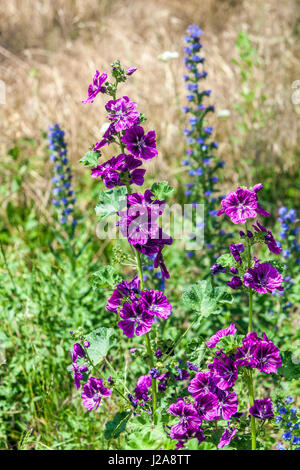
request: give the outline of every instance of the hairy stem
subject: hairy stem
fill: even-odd
[[[253,305],[253,295],[252,290],[253,289],[249,288],[248,296],[249,300],[249,311],[248,332],[250,333],[252,330]],[[250,369],[248,377],[248,387],[249,399],[250,407],[254,405],[254,388],[253,383],[252,370]],[[251,414],[250,416],[251,439],[252,443],[252,450],[256,450],[256,430],[255,419]],[[247,236],[248,265],[248,270],[251,266],[251,246],[249,238]],[[246,231],[248,230],[247,223],[246,224]]]
[[[157,397],[157,384],[155,379],[151,377],[152,395],[152,411],[153,421],[156,425],[156,419]],[[135,248],[134,250],[137,266],[138,274],[140,282],[140,289],[142,290],[144,289],[143,276],[141,258],[140,254]],[[145,334],[145,340],[147,352],[149,359],[150,367],[154,369],[154,359],[153,352],[151,346],[150,340],[150,336],[149,332]],[[130,187],[131,186],[127,185],[127,191],[129,195],[131,192]]]

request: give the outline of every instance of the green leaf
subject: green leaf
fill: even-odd
[[[224,254],[217,258],[216,263],[221,265],[224,267],[231,267],[235,265],[235,261],[232,255],[230,254]]]
[[[153,192],[155,199],[161,200],[165,200],[165,199],[168,195],[174,191],[174,188],[169,186],[168,182],[166,181],[160,181],[162,182],[157,182],[153,184],[151,188],[151,192]]]
[[[185,290],[182,297],[184,302],[194,310],[201,312],[202,316],[205,317],[209,316],[211,314],[219,314],[221,311],[219,304],[230,303],[233,301],[232,296],[228,293],[226,288],[220,287],[213,288],[210,280],[204,280],[196,283],[191,286]]]
[[[95,209],[96,215],[103,219],[109,216],[114,214],[118,211],[123,209],[126,204],[126,198],[127,190],[125,186],[117,187],[105,191],[101,191],[99,197],[99,202]]]
[[[222,304],[231,304],[233,301],[233,297],[230,293],[226,287],[215,287],[213,293],[214,291],[214,297],[217,303]]]
[[[288,380],[290,380],[294,379],[299,380],[300,374],[300,361],[299,352],[294,354],[290,351],[283,351],[285,352],[281,352],[282,366],[278,369],[279,376],[280,375],[284,377]]]
[[[198,439],[196,438],[192,438],[194,439],[189,439],[186,445],[185,446],[186,449],[191,450],[197,450],[199,446]]]
[[[127,423],[130,418],[131,414],[130,410],[129,412],[117,412],[111,421],[108,421],[105,426],[104,435],[105,440],[109,440],[113,438],[118,438],[122,432],[124,432],[126,428]]]
[[[206,346],[204,342],[197,342],[197,340],[192,340],[187,346],[187,348],[191,351],[189,355],[189,358],[191,362],[199,367],[202,365],[202,360],[203,362],[206,352]]]
[[[113,266],[107,265],[92,274],[92,284],[95,289],[114,286],[122,281],[122,277],[121,277]]]
[[[93,364],[95,366],[101,362],[104,356],[106,356],[108,351],[112,346],[114,342],[113,337],[115,331],[111,328],[102,327],[93,331],[86,336],[86,340],[90,342],[90,345],[88,349],[88,353],[89,357]]]
[[[96,167],[98,164],[99,153],[92,150],[88,151],[79,161],[81,163],[86,167],[91,167],[89,166]]]

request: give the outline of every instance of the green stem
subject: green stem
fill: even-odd
[[[249,399],[250,407],[254,405],[254,391],[253,382],[252,371],[250,368],[248,378],[248,385]],[[253,289],[249,288],[249,313],[248,332],[250,333],[252,330],[253,304],[253,295],[252,290]],[[256,430],[255,419],[251,414],[250,416],[251,439],[252,443],[252,450],[256,450]],[[251,266],[251,247],[249,239],[247,239],[248,257],[248,268],[252,267]],[[247,223],[246,224],[246,231],[248,230]]]
[[[187,334],[193,326],[198,320],[198,318],[196,318],[183,333],[179,335],[175,341],[171,350],[166,356],[164,360],[161,362],[165,362],[169,357],[174,350],[177,345],[178,347],[178,345]]]
[[[156,420],[157,398],[157,384],[155,379],[151,378],[152,392],[152,413],[154,424],[156,424]],[[134,249],[135,256],[137,265],[138,274],[140,282],[140,288],[141,292],[144,289],[143,276],[141,258],[140,253]],[[145,334],[145,340],[147,352],[149,358],[150,368],[154,368],[153,352],[151,347],[150,338],[149,332]],[[129,195],[131,191],[129,185],[127,185],[127,191]]]
[[[252,450],[256,450],[256,429],[255,420],[254,416],[250,415],[251,438],[252,444]],[[253,385],[252,370],[250,370],[249,373],[248,382],[249,398],[250,406],[254,406],[254,394]]]
[[[250,333],[252,330],[252,321],[253,303],[253,296],[251,288],[249,290],[249,317],[248,332]]]
[[[154,424],[156,424],[156,419],[157,397],[157,385],[156,380],[152,378],[151,380],[152,390],[152,411]],[[141,259],[140,253],[136,250],[135,249],[135,254],[137,265],[138,273],[140,281],[140,289],[142,290],[144,289],[143,278]],[[154,363],[153,354],[150,341],[150,336],[149,332],[145,334],[145,338],[147,353],[149,357],[150,367],[154,369]]]

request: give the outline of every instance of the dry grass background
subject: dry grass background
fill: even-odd
[[[81,100],[86,97],[88,85],[96,69],[107,70],[114,59],[119,58],[124,66],[137,66],[139,70],[121,90],[139,104],[139,108],[148,118],[147,127],[156,129],[159,143],[160,157],[158,161],[160,175],[172,181],[174,173],[181,171],[177,163],[182,158],[184,145],[182,115],[179,109],[185,102],[185,91],[183,81],[183,38],[187,25],[196,22],[204,31],[203,41],[208,77],[205,86],[213,90],[212,100],[217,110],[228,109],[232,111],[234,103],[239,99],[240,87],[239,71],[230,60],[236,55],[235,44],[239,31],[246,31],[257,48],[263,65],[255,68],[255,79],[263,82],[263,90],[267,96],[266,106],[271,109],[273,117],[264,129],[263,136],[258,133],[252,141],[247,141],[234,150],[246,157],[249,150],[257,160],[266,159],[280,171],[289,164],[297,146],[297,126],[300,118],[291,102],[291,83],[299,77],[299,45],[297,41],[300,13],[298,0],[242,0],[72,0],[0,0],[1,31],[0,64],[0,79],[5,82],[7,105],[0,105],[0,149],[2,156],[15,139],[25,136],[36,138],[43,145],[39,132],[57,121],[66,131],[71,157],[76,171],[82,171],[77,162],[90,145],[99,138],[101,125],[105,122],[101,97],[92,105],[82,105]],[[235,112],[225,121],[215,120],[217,139],[221,142],[220,153],[229,164],[227,171],[230,179],[235,181],[231,151],[227,138],[235,130]],[[179,59],[166,63],[159,61],[157,56],[166,50],[180,52]],[[43,191],[45,173],[41,165],[39,169],[40,176],[32,184],[32,191]]]

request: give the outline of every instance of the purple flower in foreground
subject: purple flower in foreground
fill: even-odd
[[[114,122],[114,128],[116,132],[121,132],[119,131],[125,130],[131,127],[139,121],[139,112],[135,109],[137,108],[137,104],[129,99],[126,95],[121,98],[116,100],[111,100],[106,104],[105,109],[109,112],[108,119]]]
[[[135,333],[138,336],[145,334],[150,331],[154,320],[153,316],[144,310],[144,306],[137,301],[133,301],[132,304],[125,302],[122,307],[120,311],[120,316],[122,319],[118,324],[126,336],[130,338],[134,336]]]
[[[272,292],[277,289],[283,292],[283,288],[281,285],[282,281],[282,277],[279,273],[276,268],[272,267],[270,263],[266,262],[267,263],[257,263],[254,268],[249,268],[243,279],[245,286],[254,289],[259,293],[265,293]]]
[[[122,138],[122,142],[125,143],[128,151],[129,152],[136,157],[141,158],[144,160],[149,160],[159,154],[156,148],[156,135],[154,130],[150,130],[146,135],[142,126],[135,125],[127,130]]]
[[[219,449],[223,448],[223,447],[228,445],[235,436],[237,432],[237,429],[231,429],[229,426],[224,432],[220,439],[218,446]]]
[[[211,376],[210,372],[198,372],[194,378],[191,381],[188,387],[188,391],[191,393],[194,398],[196,398],[202,394],[209,393],[211,390],[210,384],[211,382],[210,378]]]
[[[214,348],[218,343],[222,337],[230,335],[234,335],[236,332],[237,331],[235,326],[234,323],[231,323],[229,327],[220,330],[207,341],[206,344],[209,348]]]
[[[257,362],[256,355],[256,349],[257,343],[250,340],[246,340],[244,339],[241,347],[237,347],[236,349],[235,360],[235,364],[239,367],[243,366],[245,367],[249,367],[253,368],[256,367]]]
[[[259,214],[265,216],[271,216],[268,212],[262,209],[258,202],[258,198],[256,192],[246,189],[240,187],[234,192],[230,192],[221,202],[222,207],[217,214],[218,216],[224,213],[230,217],[231,221],[235,224],[241,223],[245,223],[249,218],[255,218]]]
[[[251,415],[261,420],[264,420],[269,419],[274,417],[274,414],[272,408],[272,403],[269,397],[261,400],[254,400],[254,405],[250,407],[249,412]]]
[[[121,304],[122,299],[126,298],[132,301],[137,300],[137,296],[140,292],[139,287],[140,283],[138,275],[129,282],[123,281],[117,285],[115,290],[114,290],[112,295],[107,301],[106,309],[113,312],[117,312]]]
[[[215,385],[222,390],[226,390],[232,387],[237,379],[238,375],[236,366],[233,360],[229,357],[224,354],[214,358],[214,361],[211,367],[213,374],[212,380]]]
[[[205,420],[211,420],[218,419],[218,401],[215,395],[211,393],[205,393],[207,394],[202,394],[197,397],[195,403],[195,407],[200,417],[204,419]]]
[[[171,439],[181,439],[185,437],[188,432],[195,433],[199,430],[201,425],[202,421],[193,405],[191,404],[186,404],[182,398],[179,398],[176,404],[170,405],[168,412],[173,415],[180,417],[180,421],[177,425],[172,426],[170,435]]]
[[[140,300],[145,310],[150,314],[165,319],[167,319],[171,313],[172,307],[167,298],[162,292],[150,289],[152,290],[141,292]]]
[[[124,186],[127,182],[130,184],[136,184],[140,186],[144,184],[144,175],[146,171],[145,169],[136,169],[143,163],[139,160],[130,155],[121,154],[116,157],[113,157],[104,163],[99,165],[91,170],[91,176],[94,178],[101,176],[106,187],[108,188],[112,188],[116,186]]]
[[[107,79],[108,76],[106,72],[105,72],[100,75],[100,73],[97,69],[96,72],[93,78],[93,83],[89,85],[88,90],[88,98],[82,101],[83,104],[89,103],[93,103],[94,99],[95,99],[99,92],[104,93],[106,89],[103,85]]]
[[[148,190],[146,190],[144,195],[137,193],[127,195],[127,209],[118,213],[120,217],[120,230],[123,236],[128,238],[128,243],[136,245],[145,245],[150,240],[156,239],[159,235],[160,231],[159,227],[156,222],[159,216],[163,213],[165,205],[164,201],[160,201],[158,200],[152,201],[153,194]]]
[[[259,371],[264,372],[268,374],[272,373],[276,373],[278,368],[282,366],[282,362],[280,356],[280,352],[279,348],[274,345],[271,341],[259,341],[256,347],[256,351],[255,351],[257,363],[256,366]]]
[[[219,415],[223,415],[222,416],[224,420],[229,420],[237,411],[238,407],[238,403],[237,394],[233,392],[234,393],[229,393],[221,390],[217,390],[216,394],[218,401],[219,411]]]
[[[81,396],[83,399],[83,405],[90,411],[99,407],[102,397],[108,397],[112,394],[112,390],[108,389],[109,388],[104,387],[102,379],[94,378],[95,377],[90,377],[87,383],[83,387],[83,391]]]

